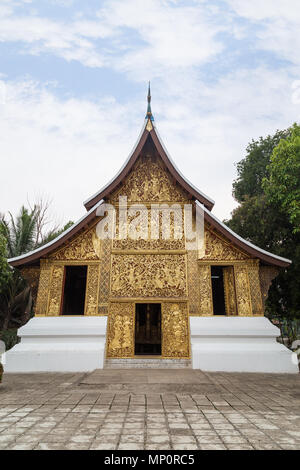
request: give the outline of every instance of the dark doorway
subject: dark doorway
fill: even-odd
[[[214,315],[226,315],[225,298],[224,288],[223,271],[223,266],[211,266],[211,279],[212,287],[213,303],[213,307]]]
[[[86,288],[87,270],[87,266],[65,266],[65,280],[64,287],[63,300],[62,315],[84,315],[85,295]]]
[[[136,304],[135,336],[135,355],[161,355],[161,304],[152,303],[154,304]]]

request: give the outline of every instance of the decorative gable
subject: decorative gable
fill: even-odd
[[[121,196],[126,196],[129,203],[154,202],[186,202],[188,199],[188,195],[186,191],[175,184],[167,170],[163,167],[163,163],[157,158],[155,160],[149,155],[138,159],[129,175],[127,176],[122,185],[118,190],[114,192],[110,198],[111,202],[118,202],[118,198]]]
[[[204,260],[214,260],[218,261],[222,260],[226,261],[243,260],[251,258],[245,253],[236,248],[229,242],[214,231],[213,231],[207,227],[205,229],[205,255],[201,258]]]

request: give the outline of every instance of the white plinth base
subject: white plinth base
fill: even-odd
[[[4,366],[5,372],[78,372],[91,371],[97,368],[103,368],[106,336],[106,329],[107,317],[35,317],[28,322],[25,326],[19,329],[18,334],[22,341],[4,355]]]
[[[192,368],[207,371],[248,372],[281,373],[299,373],[296,355],[283,345],[277,342],[276,338],[280,335],[280,331],[266,317],[190,317],[190,324],[192,355]]]

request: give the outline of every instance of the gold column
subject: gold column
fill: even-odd
[[[52,269],[51,278],[49,297],[48,310],[47,314],[51,316],[56,316],[60,315],[61,304],[62,296],[63,285],[64,273],[64,265],[53,265]]]
[[[199,279],[198,260],[198,252],[195,250],[189,250],[187,254],[187,271],[188,273],[187,278],[188,286],[189,308],[189,315],[198,315],[200,303]]]
[[[36,307],[35,311],[35,315],[43,316],[47,316],[47,311],[49,295],[50,284],[51,278],[51,266],[47,260],[40,259],[40,272],[38,288]]]
[[[86,295],[85,302],[85,315],[89,316],[98,315],[98,304],[99,288],[99,284],[100,264],[88,264],[87,277]]]
[[[253,315],[264,315],[264,310],[262,300],[262,296],[259,275],[259,262],[258,260],[251,264],[248,265],[248,272],[250,288],[252,307]]]
[[[200,304],[199,315],[213,315],[213,302],[212,297],[211,274],[211,269],[210,265],[203,265],[199,264],[199,273],[200,295]]]
[[[166,358],[190,358],[190,342],[189,335],[188,314],[187,305],[184,303],[174,303],[164,302],[162,305],[162,356]]]
[[[130,302],[112,302],[109,306],[107,344],[107,358],[119,358],[134,357],[134,335],[135,313],[135,304]]]
[[[234,275],[234,271],[233,266],[223,267],[224,292],[225,296],[225,300],[226,314],[232,316],[237,314],[236,297],[235,288]]]
[[[234,265],[235,280],[236,290],[238,313],[239,316],[252,316],[252,310],[250,290],[248,272],[247,265],[239,264]]]

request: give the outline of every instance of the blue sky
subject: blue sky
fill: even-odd
[[[231,184],[236,175],[235,163],[243,157],[248,141],[300,121],[300,5],[298,0],[167,0],[87,0],[0,0],[0,155],[1,161],[0,212],[16,212],[21,205],[42,195],[52,200],[52,210],[57,222],[78,218],[85,212],[81,203],[113,177],[131,150],[142,126],[146,107],[147,82],[151,79],[153,109],[159,132],[178,167],[198,188],[216,200],[215,215],[225,219],[236,205],[231,195]]]

